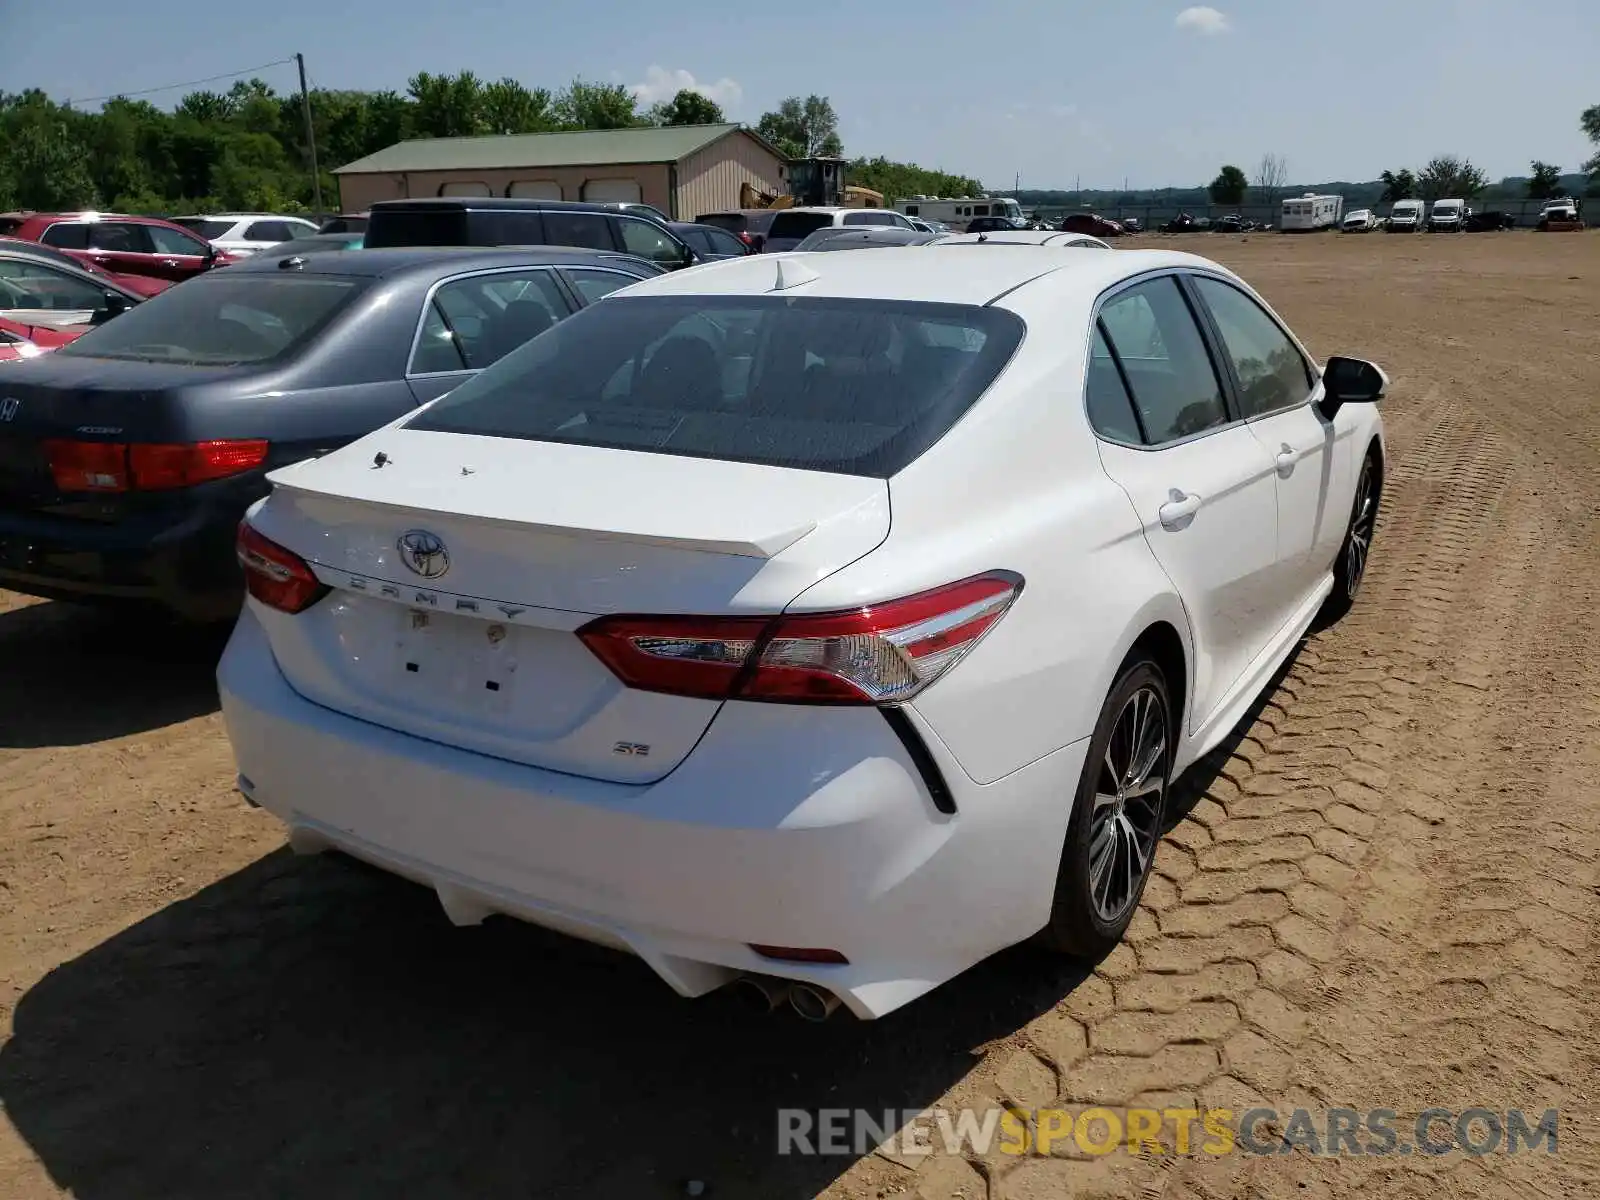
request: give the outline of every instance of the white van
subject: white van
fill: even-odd
[[[1471,212],[1462,199],[1442,199],[1434,201],[1428,216],[1427,226],[1430,232],[1435,231],[1445,232],[1454,231],[1462,231],[1465,227],[1466,218]]]
[[[1394,207],[1389,210],[1389,223],[1386,227],[1390,233],[1419,233],[1428,222],[1428,205],[1423,200],[1395,200]]]

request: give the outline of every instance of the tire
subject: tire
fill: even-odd
[[[1118,944],[1136,912],[1165,826],[1175,730],[1166,680],[1155,660],[1137,651],[1124,664],[1106,700],[1089,745],[1058,872],[1051,914],[1037,941],[1055,951],[1091,961],[1100,959]]]
[[[1351,519],[1333,567],[1334,586],[1320,614],[1324,622],[1336,620],[1346,614],[1354,604],[1364,580],[1373,542],[1382,489],[1381,469],[1375,450],[1369,450],[1363,461],[1353,500]]]

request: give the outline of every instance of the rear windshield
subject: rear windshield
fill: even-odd
[[[765,296],[619,296],[581,311],[456,388],[409,423],[409,428],[671,454],[887,478],[935,444],[990,386],[1018,346],[1025,330],[1018,316],[996,308],[923,302]]]
[[[834,224],[834,215],[823,213],[780,212],[773,220],[768,232],[769,239],[802,239],[816,229]]]
[[[201,365],[262,364],[289,355],[321,330],[367,286],[367,280],[323,277],[296,277],[215,271],[162,292],[56,351],[70,356]]]
[[[231,230],[238,222],[195,218],[177,218],[172,222],[188,229],[207,241],[221,236]]]
[[[489,209],[475,210],[447,206],[428,209],[377,210],[371,215],[365,235],[365,248],[433,246],[488,246],[539,245],[545,242],[545,232],[540,212],[533,209]]]

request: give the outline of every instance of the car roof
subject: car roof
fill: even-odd
[[[775,210],[780,214],[784,212],[799,213],[826,214],[830,215],[858,211],[875,211],[864,209],[855,209],[844,206],[791,206],[785,209]],[[897,211],[890,209],[882,209],[877,211]]]
[[[812,279],[791,283],[781,294],[797,297],[871,298],[985,305],[1044,275],[1069,271],[1091,297],[1121,279],[1161,268],[1192,267],[1228,272],[1212,261],[1196,255],[1166,250],[1134,250],[1098,255],[1062,253],[1059,248],[1027,245],[996,245],[981,254],[954,256],[930,253],[924,246],[883,247],[870,254],[824,253],[763,254],[731,259],[650,279],[628,289],[629,296],[676,295],[752,295],[775,291],[781,271]]]
[[[1070,245],[1073,240],[1088,240],[1104,244],[1090,235],[1073,231],[1051,230],[1004,230],[991,233],[959,233],[942,235],[935,245],[970,244],[982,244],[990,246],[1014,245],[1053,246]]]
[[[359,249],[321,253],[305,258],[303,265],[295,269],[296,274],[321,274],[377,278],[417,271],[423,273],[434,267],[445,267],[454,272],[525,266],[604,266],[632,260],[632,256],[587,248],[559,246],[539,246],[516,248],[411,247],[386,249]],[[282,263],[295,255],[279,256],[269,247],[241,262],[227,267],[228,274],[283,271]]]
[[[374,202],[368,212],[375,214],[387,210],[449,209],[530,211],[567,210],[616,214],[619,210],[619,204],[533,198],[456,196],[401,199]]]

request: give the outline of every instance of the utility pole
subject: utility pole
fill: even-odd
[[[313,185],[314,205],[319,220],[326,216],[323,210],[323,205],[312,114],[307,87],[303,54],[296,52],[295,57],[298,68],[302,107],[309,153]]]

